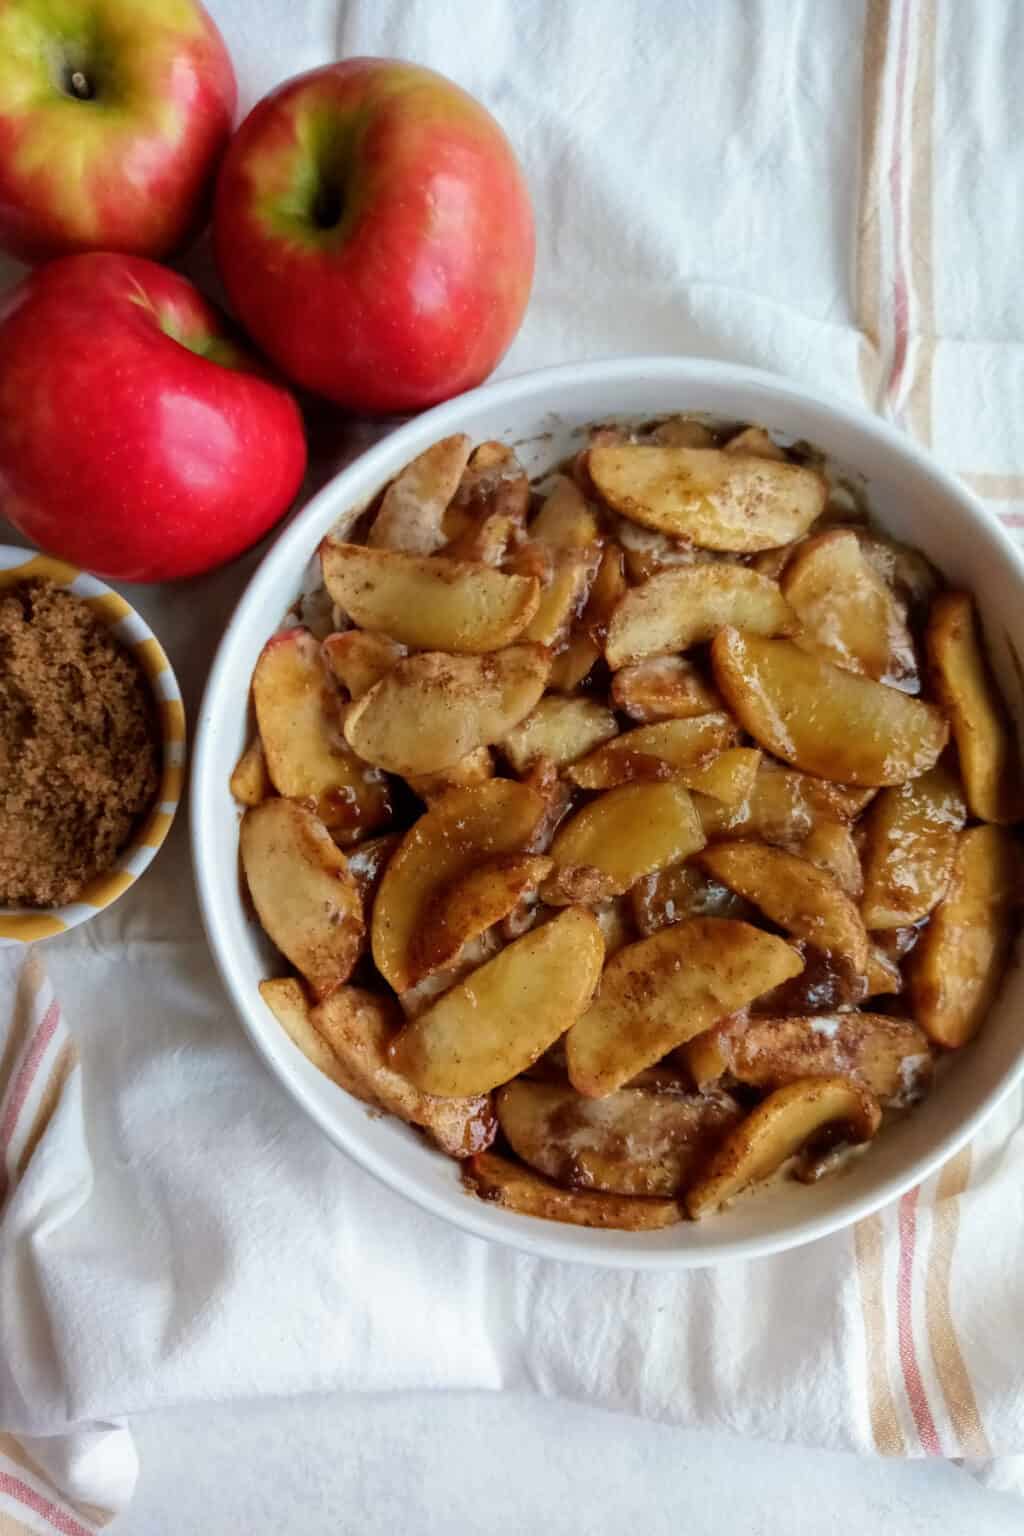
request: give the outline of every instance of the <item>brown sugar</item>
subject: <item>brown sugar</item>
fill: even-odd
[[[152,695],[140,666],[83,601],[48,581],[30,580],[0,591],[0,906],[51,906],[72,903],[90,880],[110,867],[155,799],[159,782],[160,730]]]

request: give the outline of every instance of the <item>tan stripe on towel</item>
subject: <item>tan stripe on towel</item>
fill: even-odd
[[[881,254],[880,203],[884,80],[887,42],[890,28],[891,0],[868,0],[864,26],[861,103],[860,185],[856,257],[856,321],[861,337],[858,360],[862,389],[868,403],[873,409],[879,404],[881,388],[880,330]]]
[[[935,0],[920,0],[916,8],[917,34],[916,68],[911,107],[911,161],[909,202],[911,286],[916,300],[916,325],[919,341],[914,360],[914,376],[908,392],[908,421],[917,438],[930,447],[932,436],[932,377],[935,343],[933,260],[933,135],[936,53],[936,25]]]
[[[872,1433],[877,1451],[885,1456],[900,1456],[906,1453],[905,1439],[900,1426],[887,1368],[884,1291],[882,1282],[883,1232],[882,1218],[876,1214],[862,1220],[854,1227],[854,1241],[858,1278],[861,1296],[867,1360],[868,1407]]]
[[[958,1455],[987,1460],[992,1454],[984,1429],[970,1377],[957,1339],[950,1302],[950,1283],[953,1257],[958,1239],[960,1219],[959,1200],[969,1181],[971,1169],[971,1152],[969,1146],[962,1149],[941,1171],[936,1192],[926,1283],[926,1323],[930,1350],[950,1420],[959,1439]]]
[[[1024,474],[1000,474],[961,472],[960,477],[968,487],[983,499],[1008,501],[1015,500],[1024,500]]]
[[[78,1059],[77,1050],[73,1041],[69,1038],[62,1045],[54,1062],[36,1110],[33,1122],[16,1165],[15,1174],[19,1179],[24,1173],[58,1103],[65,1084]]]
[[[36,1536],[37,1527],[31,1527],[23,1523],[4,1511],[0,1510],[0,1536]]]

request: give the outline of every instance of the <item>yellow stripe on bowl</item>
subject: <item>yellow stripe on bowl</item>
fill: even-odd
[[[98,617],[113,628],[120,622],[133,615],[133,611],[127,601],[114,591],[91,596],[85,596],[83,599],[89,609]]]
[[[100,909],[108,905],[120,895],[134,882],[135,876],[129,871],[116,868],[95,877],[78,894],[75,901]]]
[[[67,931],[68,926],[55,912],[23,913],[7,913],[0,909],[0,940],[8,940],[26,943],[54,936]]]
[[[180,698],[162,699],[159,703],[163,731],[165,740],[169,743],[176,744],[184,743],[185,737],[185,717],[184,708]]]
[[[70,587],[80,574],[76,568],[67,563],[48,556],[26,552],[26,560],[16,565],[0,569],[0,588],[9,586],[31,579],[48,579],[63,587]]]

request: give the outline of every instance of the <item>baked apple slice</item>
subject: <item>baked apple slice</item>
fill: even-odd
[[[776,583],[746,566],[727,564],[704,564],[661,572],[625,594],[612,614],[605,645],[606,661],[613,670],[651,658],[680,652],[712,639],[720,628],[729,625],[763,636],[792,634],[797,627],[796,616]]]
[[[803,969],[802,959],[785,941],[742,922],[721,918],[691,918],[660,930],[651,937],[621,948],[607,964],[596,999],[568,1033],[566,1045],[570,1081],[581,1094],[597,1098],[610,1094],[690,1038]]]
[[[600,540],[601,529],[594,511],[575,482],[566,475],[557,475],[554,480],[542,506],[530,524],[529,537],[560,549],[587,549]]]
[[[398,993],[406,992],[424,977],[419,945],[438,905],[460,880],[483,863],[505,854],[522,854],[529,848],[546,810],[544,798],[526,786],[510,780],[494,779],[478,785],[450,791],[412,825],[387,865],[374,902],[371,940],[374,961],[387,982]]]
[[[935,1044],[956,1049],[974,1036],[995,1000],[1005,972],[1014,935],[1014,919],[1020,896],[1020,847],[1005,829],[987,824],[960,833],[946,895],[934,911],[908,962],[911,1000],[915,1017]]]
[[[274,792],[267,767],[261,739],[256,735],[244,750],[231,774],[230,787],[232,795],[239,803],[251,807],[259,804]]]
[[[366,1102],[428,1131],[437,1144],[450,1156],[463,1159],[485,1150],[495,1138],[496,1119],[489,1095],[439,1099],[421,1092],[392,1067],[387,1050],[402,1023],[402,1014],[392,999],[360,988],[345,985],[312,1011],[312,1021],[355,1087],[350,1089]]]
[[[868,813],[864,854],[865,885],[861,911],[867,928],[874,930],[898,929],[912,925],[927,917],[946,892],[959,837],[967,815],[960,787],[954,775],[941,763],[921,777],[882,791]]]
[[[722,450],[727,454],[765,458],[780,462],[787,462],[787,455],[763,427],[752,425],[745,428],[729,439]]]
[[[815,823],[808,835],[790,850],[798,856],[831,874],[848,896],[857,899],[861,897],[863,889],[863,872],[857,844],[849,826],[838,820],[823,819]],[[865,925],[870,926],[865,916]]]
[[[681,861],[704,845],[704,837],[690,795],[680,783],[672,780],[662,783],[628,785],[607,791],[593,800],[563,823],[552,842],[550,852],[558,872],[570,866],[589,866],[612,878],[614,893],[625,892],[641,877]]]
[[[793,846],[807,839],[817,826],[836,820],[844,824],[856,819],[878,791],[837,784],[784,766],[763,755],[749,795],[737,805],[717,803],[700,794],[694,797],[708,839],[735,836],[753,836],[775,844]]]
[[[849,529],[833,529],[805,541],[788,562],[781,580],[782,591],[800,623],[797,645],[822,655],[840,667],[914,692],[918,691],[917,661],[903,606],[898,604],[893,592],[864,555],[857,534]]]
[[[362,630],[383,633],[401,644],[423,650],[475,655],[509,646],[525,631],[539,608],[540,588],[536,578],[502,573],[485,564],[448,558],[444,555],[420,556],[339,541],[328,537],[319,548],[324,581],[331,598]]]
[[[344,728],[347,741],[360,758],[382,769],[407,776],[432,772],[449,766],[476,749],[499,741],[535,707],[543,693],[551,663],[544,647],[520,644],[479,657],[428,651],[403,659],[348,711]]]
[[[967,594],[955,592],[940,595],[933,605],[925,641],[937,694],[951,721],[969,808],[980,820],[1008,825],[1024,816],[1024,790],[1016,729],[995,686],[983,648],[972,601]]]
[[[322,823],[305,807],[284,798],[272,798],[246,812],[240,827],[240,851],[247,884],[263,929],[281,952],[305,976],[317,998],[322,998],[347,979],[361,953],[365,932],[360,891],[345,858]]]
[[[848,1142],[870,1141],[881,1121],[879,1106],[870,1094],[843,1077],[801,1079],[780,1088],[763,1100],[739,1126],[725,1138],[700,1179],[690,1188],[685,1201],[689,1215],[696,1220],[722,1207],[748,1187],[771,1177],[810,1141],[830,1129],[839,1132]]]
[[[561,769],[616,735],[618,728],[613,712],[597,700],[584,697],[568,698],[554,695],[545,697],[501,742],[501,748],[516,772],[522,774],[538,759],[546,759]]]
[[[876,787],[900,783],[924,773],[935,763],[948,739],[948,724],[937,708],[869,678],[854,674],[802,649],[790,640],[764,638],[726,627],[711,643],[715,682],[742,726],[760,745],[800,769],[841,783]]]
[[[602,498],[615,511],[644,526],[715,551],[755,552],[785,544],[805,533],[824,509],[828,490],[826,479],[818,471],[794,464],[771,461],[756,455],[727,454],[719,449],[623,444],[592,447],[588,456],[589,475]]]
[[[424,925],[415,937],[413,969],[420,978],[452,964],[467,943],[509,915],[527,893],[536,889],[552,869],[552,859],[534,854],[505,854],[491,857],[453,880],[447,888],[438,893]]]
[[[591,1228],[635,1231],[654,1230],[678,1223],[683,1215],[680,1204],[675,1199],[641,1199],[588,1191],[564,1189],[518,1163],[489,1151],[469,1160],[463,1174],[464,1181],[480,1198],[521,1214]]]
[[[723,1137],[743,1116],[733,1097],[719,1090],[706,1095],[626,1087],[599,1100],[584,1098],[566,1084],[519,1079],[501,1088],[496,1099],[497,1117],[506,1140],[519,1157],[538,1172],[565,1187],[644,1197],[675,1196]]]
[[[387,488],[369,533],[369,546],[429,555],[441,548],[448,540],[444,527],[445,512],[456,493],[470,457],[471,441],[466,434],[455,434],[432,445],[408,464]]]
[[[329,634],[322,642],[322,651],[325,661],[335,677],[353,700],[357,700],[386,675],[401,658],[407,654],[406,647],[385,635],[356,629]]]
[[[611,692],[616,708],[640,723],[652,723],[662,720],[691,717],[721,710],[722,699],[704,678],[694,663],[680,657],[657,657],[617,670],[612,679]]]
[[[389,1048],[392,1064],[424,1092],[449,1096],[480,1094],[507,1082],[533,1064],[569,1028],[589,1002],[601,974],[605,945],[594,916],[583,907],[569,907],[549,922],[535,928],[466,977],[405,1026]]]
[[[495,768],[493,755],[489,747],[479,747],[449,766],[430,773],[406,775],[406,782],[416,795],[430,804],[453,788],[464,788],[479,784],[494,777]]]
[[[816,1077],[846,1077],[871,1092],[882,1104],[903,1105],[922,1095],[930,1079],[932,1062],[927,1038],[913,1021],[864,1012],[849,1012],[778,1018],[758,1016],[747,1021],[721,1023],[686,1045],[687,1064],[701,1088],[727,1073],[737,1081],[770,1090],[794,1081]]]
[[[394,1071],[387,1060],[386,1049],[398,1021],[394,1004],[380,995],[350,986],[341,987],[323,1004],[311,1011],[301,985],[291,977],[259,983],[262,997],[297,1047],[319,1071],[362,1102],[425,1129],[441,1149],[454,1158],[466,1158],[485,1150],[495,1138],[497,1123],[489,1095],[462,1099],[442,1099],[424,1095]]]
[[[340,699],[326,671],[318,641],[308,629],[297,627],[274,634],[264,647],[257,662],[252,681],[254,706],[270,779],[280,795],[310,803],[326,826],[354,840],[390,819],[390,804],[385,777],[354,755],[342,736]]]
[[[698,857],[703,870],[760,909],[769,919],[791,935],[844,962],[855,975],[863,975],[868,962],[869,943],[864,923],[853,900],[847,896],[831,873],[783,849],[757,843],[740,841],[709,846]]]
[[[725,917],[746,920],[753,915],[751,906],[725,885],[712,879],[694,863],[688,862],[671,866],[636,882],[629,893],[634,922],[640,934],[647,937],[665,927],[689,917]]]

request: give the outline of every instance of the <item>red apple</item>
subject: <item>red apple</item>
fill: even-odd
[[[262,536],[290,505],[305,472],[305,442],[300,413],[290,393],[270,380],[228,337],[222,319],[187,279],[140,257],[97,253],[66,257],[35,271],[0,302],[0,513],[38,546],[109,579],[152,581],[200,573],[236,555]]]
[[[0,246],[27,262],[79,250],[106,249],[160,257],[182,245],[198,223],[206,188],[228,139],[236,103],[235,75],[222,37],[202,5],[191,0],[0,0]]]
[[[522,171],[502,130],[480,103],[434,71],[398,61],[362,58],[318,68],[285,84],[257,105],[232,140],[219,176],[214,213],[216,259],[231,302],[246,328],[292,380],[351,409],[382,412],[411,411],[430,405],[481,382],[501,359],[520,325],[529,295],[535,258],[532,210]]]

